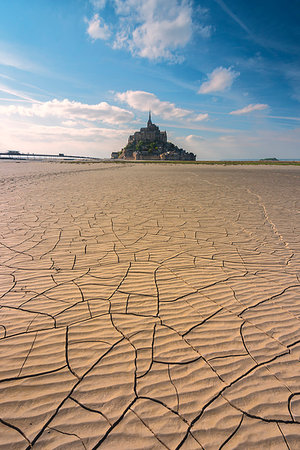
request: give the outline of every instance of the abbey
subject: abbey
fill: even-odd
[[[141,128],[140,131],[135,132],[134,134],[129,136],[128,142],[129,144],[134,142],[136,143],[140,141],[149,142],[154,142],[152,141],[161,142],[167,142],[167,135],[166,131],[160,131],[159,127],[156,125],[152,123],[151,117],[151,113],[149,110],[149,117],[146,128]]]
[[[188,160],[192,161],[196,159],[196,155],[188,152],[167,141],[167,135],[166,131],[160,131],[159,127],[152,122],[151,116],[151,112],[149,112],[149,116],[147,124],[147,127],[143,128],[129,136],[127,145],[119,152],[113,152],[111,156],[112,159],[143,160]]]

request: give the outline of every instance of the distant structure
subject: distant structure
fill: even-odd
[[[156,125],[152,123],[151,115],[151,111],[149,111],[149,117],[146,128],[141,128],[140,131],[135,132],[133,135],[129,136],[128,143],[129,144],[133,143],[137,143],[141,141],[146,142],[167,142],[167,135],[166,131],[160,131],[159,127]]]
[[[152,122],[151,115],[151,111],[149,111],[149,116],[147,124],[147,127],[143,128],[129,136],[127,145],[119,152],[112,152],[111,157],[113,159],[145,160],[188,160],[192,161],[196,159],[196,155],[192,153],[187,152],[181,148],[179,148],[172,143],[167,141],[167,131],[160,131],[159,127]]]

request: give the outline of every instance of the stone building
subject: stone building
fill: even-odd
[[[160,131],[159,127],[151,122],[151,112],[149,112],[149,117],[146,128],[141,128],[140,130],[129,136],[127,145],[119,152],[112,152],[111,159],[139,160],[171,160],[176,161],[180,160],[185,161],[193,161],[196,159],[196,155],[188,152],[167,141],[167,135],[166,131]]]
[[[149,117],[146,128],[141,128],[140,131],[135,132],[134,134],[129,136],[128,143],[128,144],[137,143],[140,141],[147,142],[167,142],[167,135],[166,131],[160,131],[159,127],[156,125],[152,123],[151,114],[150,110],[149,112]]]

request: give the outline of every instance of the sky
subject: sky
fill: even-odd
[[[274,157],[281,159],[300,159],[300,0],[202,0],[3,0],[0,4],[0,151],[15,150],[26,152],[106,157],[125,146],[129,135],[145,126],[151,109],[153,122],[168,133],[168,140],[181,147],[196,154],[198,160],[251,159]]]

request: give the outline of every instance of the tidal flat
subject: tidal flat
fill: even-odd
[[[299,448],[300,430],[300,167],[271,165],[254,166],[219,166],[184,164],[106,164],[63,164],[50,162],[0,161],[0,449],[95,449],[176,449]]]

